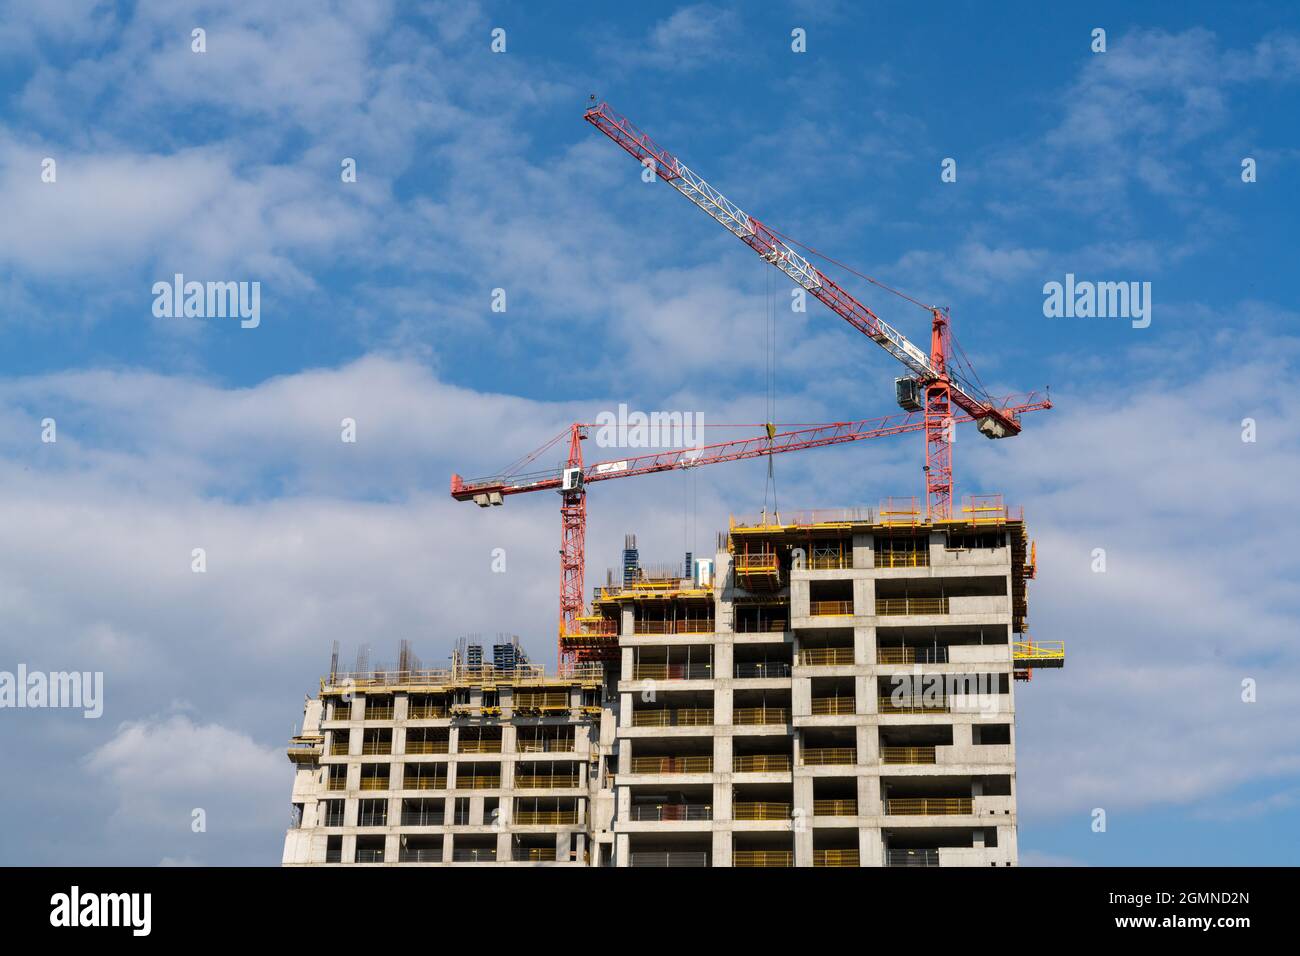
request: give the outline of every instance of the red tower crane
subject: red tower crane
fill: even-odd
[[[587,659],[599,656],[604,645],[583,639],[597,636],[586,632],[579,622],[585,607],[584,581],[585,571],[586,486],[593,482],[703,466],[923,430],[927,426],[923,416],[911,413],[873,419],[817,425],[779,433],[769,424],[762,435],[695,447],[682,448],[585,464],[581,444],[594,424],[575,423],[499,475],[467,481],[453,473],[450,488],[452,498],[489,507],[502,504],[506,496],[553,489],[561,495],[562,534],[559,631],[560,657]],[[1000,405],[1013,415],[1052,407],[1049,398],[1033,393],[1004,400]],[[527,472],[522,470],[568,438],[568,455],[562,468]],[[959,413],[951,419],[954,424],[974,420],[970,414]]]
[[[977,422],[982,433],[991,438],[1011,437],[1022,430],[1014,409],[994,402],[980,386],[973,372],[957,368],[961,349],[954,349],[947,310],[913,301],[931,314],[930,346],[928,355],[795,251],[780,233],[747,214],[680,161],[604,102],[585,111],[585,119],[766,260],[901,362],[909,374],[895,382],[899,403],[906,409],[923,410],[926,446],[927,514],[932,518],[951,518],[953,486],[952,449],[949,430],[954,405]]]

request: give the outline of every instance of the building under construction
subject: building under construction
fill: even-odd
[[[514,658],[508,668],[459,646],[449,668],[332,672],[306,706],[303,732],[292,740],[294,825],[286,837],[284,864],[466,864],[637,866],[1006,866],[1017,863],[1015,686],[1037,669],[1063,666],[1064,648],[1028,640],[1026,586],[1036,567],[1022,515],[995,499],[969,499],[951,518],[929,518],[917,503],[733,520],[713,559],[686,561],[668,571],[646,571],[631,540],[619,572],[593,591],[590,609],[568,635],[559,675]]]

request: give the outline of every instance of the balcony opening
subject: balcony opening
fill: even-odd
[[[521,797],[514,800],[512,823],[515,827],[533,826],[577,826],[582,820],[577,798],[543,798]]]
[[[769,689],[738,689],[733,691],[732,723],[736,726],[761,728],[775,726],[788,726],[791,719],[791,692],[788,687]]]
[[[1011,725],[1007,723],[1000,724],[974,724],[972,728],[973,734],[973,744],[983,746],[1003,746],[1011,744]]]
[[[364,730],[363,734],[362,755],[391,755],[393,751],[393,730],[389,728],[374,728]]]
[[[443,835],[407,835],[400,836],[399,853],[399,862],[414,863],[437,863],[442,861],[443,849]]]
[[[457,753],[466,754],[489,753],[502,753],[503,731],[501,727],[493,726],[480,727],[476,726],[465,726],[460,729],[458,737]]]
[[[571,707],[568,689],[548,689],[544,690],[516,688],[513,693],[512,706],[514,713],[519,716],[548,716],[567,715]]]
[[[813,777],[813,816],[818,817],[854,817],[858,815],[857,780],[853,777],[819,777]]]
[[[707,680],[713,677],[712,645],[685,645],[672,647],[640,647],[636,649],[633,671],[633,680]]]
[[[575,731],[573,727],[520,727],[517,732],[516,749],[518,753],[569,753],[575,751]]]
[[[345,756],[349,754],[350,730],[344,729],[337,729],[329,732],[330,737],[329,752],[330,756]]]
[[[340,697],[330,697],[327,704],[328,715],[328,719],[342,721],[350,720],[352,712],[352,701],[343,699]]]
[[[381,836],[356,836],[355,857],[355,863],[380,863],[384,862],[385,837]]]
[[[334,764],[327,767],[326,782],[326,789],[330,791],[342,791],[346,789],[347,773],[347,766],[343,764]]]
[[[813,865],[817,867],[860,867],[858,833],[856,829],[825,828],[819,827],[813,831]]]
[[[712,726],[714,722],[713,695],[712,691],[668,691],[655,694],[655,701],[643,702],[637,694],[633,698],[632,727]]]
[[[325,858],[324,863],[342,863],[342,835],[327,836]]]
[[[1004,548],[1008,545],[1005,531],[963,531],[951,530],[947,533],[945,544],[946,550],[986,550]]]
[[[930,537],[928,533],[914,534],[904,530],[892,533],[878,533],[873,536],[874,564],[875,568],[913,568],[930,566]]]
[[[756,822],[777,822],[787,825],[791,822],[793,809],[792,788],[790,784],[747,784],[735,784],[732,789],[732,816],[735,821]]]
[[[408,698],[407,718],[411,720],[444,719],[449,715],[448,703],[446,694],[410,694]]]
[[[879,731],[879,746],[882,764],[891,765],[921,765],[936,764],[938,757],[937,748],[951,746],[953,742],[953,729],[951,724],[936,725],[882,726]]]
[[[358,815],[357,826],[362,827],[381,827],[387,825],[388,800],[384,799],[363,799],[358,802]]]
[[[827,581],[811,580],[809,584],[810,607],[809,612],[812,617],[840,617],[854,615],[853,585],[851,581]]]
[[[853,727],[823,728],[804,728],[802,732],[800,753],[802,766],[854,766],[857,762],[856,733]]]
[[[689,785],[672,789],[633,787],[631,793],[631,804],[629,810],[629,820],[639,822],[687,822],[713,820],[712,789],[710,785]]]
[[[792,771],[792,739],[785,736],[741,736],[733,738],[733,773],[776,773],[787,774]]]
[[[715,631],[714,603],[711,599],[683,600],[674,600],[639,603],[634,607],[633,634],[643,635],[707,634]]]
[[[671,833],[634,833],[629,835],[629,865],[633,867],[706,867],[710,865],[712,842],[712,834],[704,833],[700,834],[675,832]]]
[[[676,775],[680,774],[711,773],[713,769],[713,743],[710,738],[684,737],[682,738],[636,740],[630,761],[630,773],[638,774]],[[631,742],[623,741],[625,746]]]
[[[782,598],[759,601],[738,598],[733,607],[733,631],[737,633],[762,633],[777,634],[785,632],[788,628],[789,616],[789,606],[787,596]]]
[[[583,783],[578,762],[554,760],[555,761],[519,761],[515,767],[514,787],[518,789],[550,789],[559,788],[570,789],[579,787]]]
[[[445,754],[449,753],[449,730],[445,728],[407,728],[405,742],[405,754],[412,755]]]
[[[809,570],[819,571],[853,569],[853,549],[852,538],[848,536],[836,536],[834,537],[814,537],[797,546],[802,547],[804,554],[804,567]]]
[[[389,790],[389,774],[390,768],[388,764],[372,763],[362,765],[360,769],[360,790]]]
[[[318,818],[322,827],[344,827],[344,817],[346,801],[341,799],[330,799],[319,802]]]
[[[374,695],[366,694],[364,705],[364,720],[392,720],[394,715],[394,699],[392,695]]]
[[[501,785],[500,763],[461,762],[457,765],[456,771],[455,784],[455,789],[499,789]]]
[[[454,797],[452,820],[451,822],[453,826],[468,826],[470,823],[471,802],[469,797]]]
[[[734,646],[734,677],[738,679],[785,679],[791,677],[791,646],[782,642],[781,644],[740,644]]]
[[[428,826],[441,826],[445,818],[445,799],[415,798],[402,799],[401,820],[401,826],[423,827]]]
[[[516,862],[525,862],[536,863],[556,861],[556,842],[554,837],[546,835],[527,835],[515,834],[512,839],[512,860]]]
[[[493,834],[458,834],[453,837],[453,847],[452,858],[454,862],[495,862],[497,858],[497,837]]]
[[[811,716],[853,716],[856,712],[855,683],[852,677],[816,677],[811,679]]]
[[[854,631],[850,628],[820,628],[801,632],[799,639],[799,649],[797,661],[800,666],[846,666],[854,664]]]
[[[880,781],[883,809],[886,816],[945,816],[970,815],[974,812],[971,777],[938,776],[934,777],[882,777]]]
[[[447,784],[447,763],[405,763],[403,777],[403,790],[422,790],[445,789]]]
[[[732,863],[734,867],[792,867],[794,863],[793,832],[777,833],[760,831],[758,832],[737,832],[733,834]]]

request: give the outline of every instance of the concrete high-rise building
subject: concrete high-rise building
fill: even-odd
[[[286,837],[285,864],[506,862],[633,866],[996,866],[1016,864],[1015,682],[1037,668],[1063,665],[1063,647],[1028,642],[1026,585],[1035,567],[1022,517],[995,499],[969,503],[959,519],[930,523],[911,505],[733,521],[712,565],[700,560],[692,577],[644,572],[596,590],[585,626],[606,637],[605,661],[574,665],[564,676],[545,676],[531,666],[511,675],[480,669],[331,678],[308,704],[304,731],[289,748],[298,769],[293,798],[297,824]]]

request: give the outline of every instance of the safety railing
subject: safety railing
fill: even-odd
[[[408,719],[416,720],[427,719],[446,719],[449,715],[449,711],[446,706],[424,705],[408,705]]]
[[[738,618],[734,624],[734,633],[769,633],[784,632],[788,626],[786,618],[766,619],[761,621]]]
[[[739,679],[778,679],[791,677],[792,669],[790,663],[786,661],[767,661],[763,662],[739,662],[734,665],[734,676]]]
[[[360,863],[382,863],[384,860],[384,850],[381,848],[362,848],[358,847],[355,852],[355,862]]]
[[[931,565],[928,543],[924,546],[916,549],[885,550],[878,547],[874,553],[874,567],[879,568],[906,568],[927,567]]]
[[[736,570],[748,572],[763,571],[773,572],[777,570],[779,566],[777,554],[771,551],[761,551],[759,552],[743,552],[735,554],[733,560],[733,565]]]
[[[399,852],[399,862],[430,863],[442,862],[443,852],[441,848],[422,848],[412,849],[402,848]]]
[[[840,715],[851,715],[855,713],[855,699],[851,697],[825,697],[811,699],[811,714],[815,716]]]
[[[791,815],[791,805],[787,803],[763,802],[738,802],[733,805],[733,819],[740,821],[760,821],[789,820]]]
[[[968,815],[973,813],[973,797],[947,797],[945,798],[894,798],[885,800],[885,812],[889,815]]]
[[[931,646],[927,647],[877,647],[877,664],[883,664],[944,663],[949,662],[948,648],[943,646]]]
[[[346,789],[346,776],[340,776],[336,777],[332,776],[327,779],[326,788],[329,791],[342,791]]]
[[[794,855],[792,850],[734,850],[732,856],[732,862],[734,867],[792,867],[794,863]]]
[[[782,707],[743,707],[733,710],[733,725],[755,725],[784,724],[790,721],[790,709]]]
[[[893,867],[939,867],[938,849],[890,849],[886,851],[885,860],[886,866]]]
[[[715,629],[714,619],[668,621],[640,620],[634,621],[633,634],[638,635],[706,633],[712,633]]]
[[[851,765],[855,764],[857,755],[856,748],[850,747],[834,747],[830,748],[807,748],[802,751],[802,766]]]
[[[629,863],[631,867],[708,867],[708,851],[641,851],[630,853]]]
[[[409,755],[432,754],[445,754],[449,752],[449,740],[412,740],[408,738],[405,744],[405,753]]]
[[[385,790],[389,789],[389,777],[385,775],[383,776],[371,776],[367,777],[363,776],[360,780],[360,790]]]
[[[805,567],[811,570],[844,570],[853,568],[853,559],[851,549],[842,554],[815,554],[806,559]]]
[[[518,738],[516,745],[517,751],[521,753],[550,752],[573,752],[575,748],[575,742],[572,738],[556,739],[535,739]]]
[[[362,755],[391,755],[393,747],[391,739],[387,741],[364,742],[362,746]]]
[[[672,822],[705,821],[712,820],[713,814],[711,805],[701,804],[634,804],[630,809],[630,820],[637,821]]]
[[[578,774],[531,774],[515,773],[515,787],[522,789],[555,788],[574,788],[580,785],[581,779]]]
[[[734,755],[733,760],[733,772],[774,772],[783,773],[792,771],[792,759],[790,755],[782,754],[757,754],[753,755]]]
[[[554,862],[556,858],[556,849],[553,845],[549,847],[515,847],[512,852],[512,859],[516,862]]]
[[[364,720],[392,720],[394,717],[394,709],[391,705],[384,707],[375,707],[367,706],[364,711]]]
[[[401,815],[401,826],[442,826],[445,819],[445,813],[437,811],[413,812],[404,811]]]
[[[453,862],[496,862],[497,854],[495,847],[491,848],[476,848],[454,849],[452,855]]]
[[[446,774],[414,774],[409,772],[404,776],[402,787],[407,790],[422,790],[445,789],[447,780]]]
[[[522,826],[547,825],[575,825],[579,822],[577,809],[571,810],[542,811],[522,810],[516,810],[513,817],[513,823]]]
[[[557,711],[567,711],[570,707],[569,695],[564,692],[538,693],[522,693],[516,692],[513,699],[513,708],[517,711],[535,710],[540,711],[552,710]]]
[[[631,758],[631,772],[635,774],[673,774],[696,773],[711,773],[713,768],[713,756],[691,756],[635,757]]]
[[[814,800],[813,814],[817,817],[844,817],[857,815],[857,799],[849,798],[847,799],[826,799]]]
[[[949,599],[945,597],[917,597],[877,598],[875,602],[876,615],[881,616],[943,614],[949,614]]]
[[[906,697],[896,700],[891,696],[881,696],[878,700],[878,709],[881,714],[892,715],[908,714],[906,715],[933,713],[937,714],[950,712],[951,702],[946,696],[935,699],[928,699],[924,697]]]
[[[347,740],[341,741],[333,741],[330,746],[329,753],[332,756],[346,756],[349,752],[349,744]]]
[[[818,867],[856,867],[860,866],[858,849],[814,849],[813,856],[813,866]]]
[[[497,775],[470,775],[458,772],[455,785],[455,789],[499,789],[501,784],[501,777]]]
[[[680,708],[674,709],[660,708],[634,711],[632,717],[632,727],[701,726],[712,725],[714,718],[713,708]]]
[[[712,663],[672,664],[655,664],[645,663],[634,665],[633,674],[633,680],[682,680],[709,679],[713,677]]]
[[[502,739],[464,739],[458,740],[457,752],[462,754],[479,753],[502,753]]]
[[[852,665],[854,661],[854,649],[850,647],[826,647],[822,648],[800,648],[798,656],[798,663],[802,666],[839,666]]]
[[[883,764],[936,764],[936,748],[932,746],[885,746],[880,749]]]
[[[819,601],[810,601],[810,616],[851,616],[853,612],[853,602],[841,600],[821,600]]]

